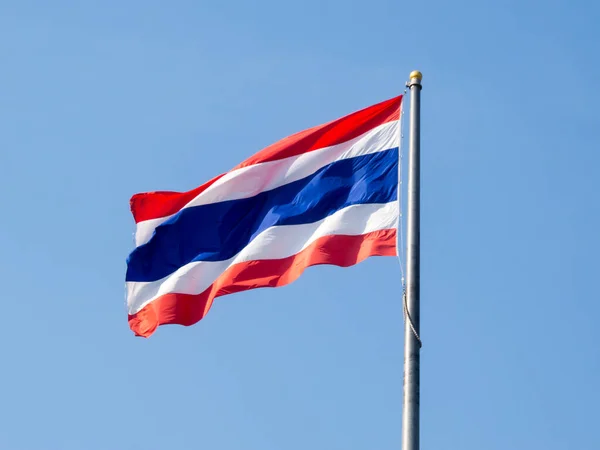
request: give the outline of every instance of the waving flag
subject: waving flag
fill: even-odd
[[[399,96],[336,120],[298,133],[269,146],[231,170],[188,192],[156,192],[133,195],[130,203],[136,226],[136,247],[128,258],[126,278],[129,325],[136,335],[148,337],[162,324],[192,325],[205,316],[216,297],[254,288],[283,286],[296,280],[307,267],[320,264],[351,266],[371,256],[395,256],[398,214],[398,171],[399,119],[402,100]]]

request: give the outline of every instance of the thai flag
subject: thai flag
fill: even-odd
[[[136,224],[136,247],[128,258],[126,279],[129,325],[136,335],[148,337],[162,324],[191,325],[203,319],[216,297],[254,288],[283,286],[296,280],[307,267],[320,264],[351,266],[371,256],[397,256],[399,133],[399,123],[402,100],[399,96],[328,123],[298,133],[269,146],[231,170],[188,192],[156,192],[133,195],[130,204]]]

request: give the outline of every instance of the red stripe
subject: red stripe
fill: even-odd
[[[345,267],[354,265],[371,256],[396,256],[396,229],[388,229],[357,236],[336,235],[322,237],[298,254],[283,259],[250,261],[234,265],[228,269],[206,290],[199,295],[179,294],[166,294],[150,303],[137,313],[129,316],[129,325],[136,335],[146,337],[154,333],[158,326],[168,324],[177,324],[189,326],[198,322],[207,314],[215,298],[221,296],[251,289],[266,287],[276,287],[286,285],[296,280],[307,267],[322,264],[327,264]]]
[[[190,191],[184,193],[168,191],[160,191],[136,194],[131,197],[130,204],[130,208],[136,223],[147,220],[169,216],[175,213],[181,209],[198,195],[205,190],[225,174],[221,174],[202,185]]]
[[[264,162],[277,160],[293,156],[342,143],[355,138],[378,126],[394,120],[398,120],[402,95],[364,109],[325,124],[302,131],[275,143],[267,147],[237,166],[235,169]]]
[[[314,127],[298,133],[272,144],[238,165],[233,170],[263,162],[274,161],[342,143],[355,138],[378,126],[391,121],[398,120],[402,96],[398,96],[325,124]],[[131,210],[136,223],[147,220],[173,215],[222,176],[220,175],[199,187],[190,191],[181,193],[165,191],[135,194],[130,201]]]

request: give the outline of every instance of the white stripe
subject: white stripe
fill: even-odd
[[[286,258],[297,254],[319,238],[330,235],[360,235],[376,231],[395,228],[399,212],[397,200],[389,203],[353,205],[338,211],[325,219],[309,224],[278,226],[271,227],[263,231],[235,256],[225,261],[205,261],[189,263],[170,275],[160,280],[152,282],[127,282],[127,299],[129,314],[135,314],[150,302],[158,297],[168,293],[199,294],[206,290],[222,273],[234,264],[248,261]]]
[[[354,139],[339,144],[280,160],[262,163],[242,168],[229,172],[193,199],[182,209],[190,207],[225,201],[252,197],[258,194],[306,177],[314,173],[323,167],[333,162],[399,147],[398,121],[392,121],[379,126]],[[143,221],[137,224],[136,237],[136,247],[149,241],[156,227],[170,218],[170,216]]]

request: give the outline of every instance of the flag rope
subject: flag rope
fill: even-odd
[[[399,207],[398,224],[398,246],[397,250],[400,267],[402,288],[404,292],[405,289],[404,255],[404,236],[403,227],[402,188],[401,190],[403,180],[402,175],[403,144],[404,138],[403,130],[404,128],[404,110],[403,106],[404,102],[402,102],[398,128],[400,137],[399,150],[398,177],[398,195],[397,193]],[[408,90],[404,90],[403,97],[404,99]]]

